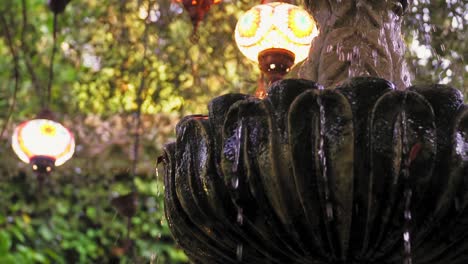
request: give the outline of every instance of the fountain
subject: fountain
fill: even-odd
[[[199,115],[185,117],[176,127],[177,141],[165,146],[165,207],[167,219],[175,239],[194,263],[309,263],[314,264],[343,263],[403,263],[460,264],[468,262],[468,184],[464,177],[468,175],[468,109],[459,90],[442,85],[413,86],[406,88],[410,81],[401,57],[405,48],[399,36],[400,18],[408,4],[404,1],[375,1],[307,0],[306,4],[321,26],[321,34],[313,43],[313,51],[301,72],[304,79],[288,79],[274,82],[264,100],[241,94],[229,94],[212,99],[207,116]],[[355,33],[345,38],[339,32],[344,24],[354,25]],[[367,44],[362,44],[366,28],[373,27]],[[364,18],[353,23],[341,19],[346,16],[352,20],[357,14]]]

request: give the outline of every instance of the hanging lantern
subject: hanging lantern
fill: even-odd
[[[318,34],[316,23],[306,10],[291,4],[280,2],[272,2],[264,4],[257,5],[245,13],[239,20],[236,26],[235,33],[235,39],[239,49],[249,59],[259,63],[259,68],[272,82],[283,78],[293,65],[305,59],[309,52],[311,42]]]
[[[176,0],[176,2],[182,3],[184,7],[189,13],[192,23],[194,27],[194,31],[196,31],[199,23],[201,21],[204,19],[205,15],[209,10],[211,6],[211,5],[220,3],[222,1],[220,0]]]
[[[48,0],[48,5],[52,12],[56,14],[63,13],[67,5],[70,1],[71,0]]]
[[[73,156],[75,144],[74,137],[69,130],[59,123],[48,119],[34,119],[22,123],[16,128],[12,137],[12,147],[14,151],[21,160],[26,163],[30,163],[34,171],[40,174],[46,174],[51,172],[55,166],[60,166]]]

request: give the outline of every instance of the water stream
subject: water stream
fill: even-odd
[[[330,197],[329,183],[327,167],[327,160],[325,150],[325,125],[326,121],[325,114],[325,109],[322,101],[320,96],[317,97],[317,103],[319,106],[319,148],[318,152],[319,160],[322,170],[322,177],[324,190],[325,208],[326,219],[331,222],[334,218],[333,207]]]
[[[402,139],[403,155],[403,162],[402,173],[404,189],[403,195],[404,203],[404,225],[402,239],[403,237],[403,264],[412,264],[412,248],[410,227],[412,218],[411,207],[412,189],[409,181],[410,173],[410,165],[413,158],[412,156],[417,154],[412,154],[413,150],[416,145],[411,148],[411,152],[409,149],[408,134],[408,122],[406,110],[406,93],[403,103],[403,110],[401,114]]]
[[[231,186],[237,193],[239,186],[239,178],[237,174],[239,169],[240,161],[242,153],[242,149],[241,145],[243,140],[243,119],[241,119],[238,126],[235,131],[234,138],[234,161],[231,168],[233,176],[231,180]],[[243,208],[235,201],[236,205],[237,211],[236,221],[240,228],[241,226],[242,228],[244,221]],[[239,263],[242,263],[243,253],[243,244],[238,242],[236,249],[236,258]]]

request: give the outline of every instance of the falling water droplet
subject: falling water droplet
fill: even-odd
[[[404,241],[410,241],[410,237],[408,232],[404,232]]]
[[[333,211],[333,207],[331,203],[332,202],[327,202],[326,207],[326,213],[328,221],[332,221],[334,217]]]
[[[412,263],[411,252],[411,239],[410,234],[407,230],[403,235],[404,245],[405,258],[404,259],[404,264],[410,264]]]
[[[405,210],[404,215],[405,219],[407,220],[411,220],[412,218],[411,211],[407,210]]]
[[[243,244],[238,244],[236,249],[236,253],[237,261],[240,262],[242,261],[243,253]]]
[[[239,207],[237,209],[237,216],[236,220],[238,224],[242,226],[243,224],[244,217],[243,216],[243,209]]]
[[[232,171],[233,173],[237,173],[239,168],[241,152],[242,137],[243,129],[243,120],[241,119],[238,126],[235,131],[235,135],[234,152],[235,156],[234,158],[234,162],[232,165]]]
[[[329,53],[333,51],[333,45],[328,45],[326,49],[326,52]]]
[[[239,186],[239,178],[236,176],[235,176],[231,178],[231,184],[232,188],[237,189]]]
[[[377,66],[377,61],[378,57],[377,50],[373,49],[375,50],[372,50],[371,55],[373,60],[374,66]]]
[[[352,78],[350,77],[355,77],[355,73],[354,68],[355,67],[352,66],[348,67],[348,77]]]

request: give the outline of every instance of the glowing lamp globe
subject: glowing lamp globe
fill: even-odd
[[[48,173],[52,171],[55,166],[60,166],[73,156],[75,145],[74,136],[69,130],[59,123],[48,119],[34,119],[22,123],[16,128],[12,137],[12,148],[17,155],[23,162],[31,164],[34,171],[41,174]]]
[[[239,49],[249,59],[259,63],[260,70],[268,76],[272,82],[281,79],[290,69],[295,64],[305,59],[308,55],[311,43],[314,37],[318,36],[318,31],[314,19],[309,15],[307,11],[297,6],[291,4],[280,2],[273,2],[255,6],[244,14],[239,20],[236,26],[235,33],[235,39]]]

